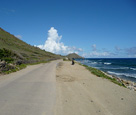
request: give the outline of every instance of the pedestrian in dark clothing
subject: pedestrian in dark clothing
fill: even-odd
[[[72,61],[72,65],[74,65],[75,64],[74,59],[73,57]]]

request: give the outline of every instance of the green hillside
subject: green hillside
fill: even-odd
[[[56,59],[61,58],[61,56],[53,54],[54,53],[47,52],[36,47],[30,45],[17,38],[13,35],[7,32],[1,28],[0,29],[0,49],[4,49],[3,48],[7,50],[10,50],[12,52],[12,56],[14,53],[14,56],[13,57],[17,59],[15,60],[22,60],[28,62],[38,62],[43,61]]]

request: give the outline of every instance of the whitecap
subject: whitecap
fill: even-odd
[[[110,74],[116,74],[117,76],[117,73],[109,71],[106,71]]]
[[[103,64],[107,65],[111,65],[111,63],[104,62],[106,63]]]
[[[136,70],[136,68],[129,68],[132,70]]]
[[[97,64],[97,62],[91,62],[91,64]]]
[[[136,78],[136,74],[123,73],[119,73],[108,71],[109,74],[120,76],[132,77]]]

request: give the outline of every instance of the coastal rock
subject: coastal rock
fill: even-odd
[[[129,84],[129,82],[125,80],[122,81],[128,86]]]
[[[134,87],[134,91],[136,91],[136,87]]]
[[[118,82],[122,82],[123,80],[117,77],[118,78],[116,78]]]
[[[130,85],[131,86],[126,87],[129,89],[134,91],[134,87]]]
[[[105,74],[109,77],[112,78],[116,79],[117,81],[127,88],[131,90],[136,91],[136,83],[131,81],[125,80],[118,77],[112,75],[113,76],[111,77],[111,75],[107,74],[108,73],[103,73]]]

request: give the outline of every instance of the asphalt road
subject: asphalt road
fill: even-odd
[[[0,115],[53,115],[54,113],[55,106],[56,100],[56,76],[55,69],[56,71],[56,66],[59,61],[55,61],[48,63],[44,64],[36,65],[32,67],[29,67],[24,70],[19,71],[19,72],[8,75],[8,78],[5,79],[0,81]]]

